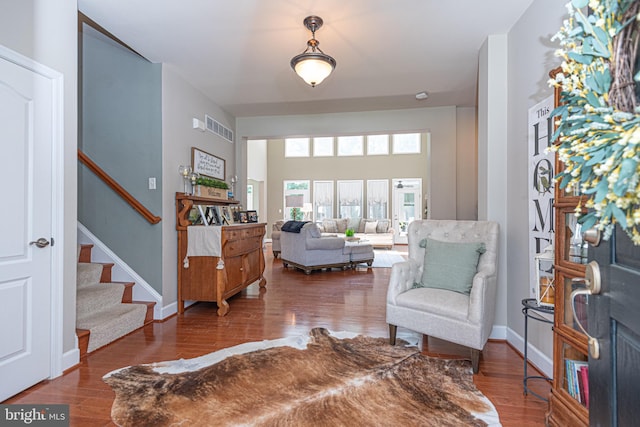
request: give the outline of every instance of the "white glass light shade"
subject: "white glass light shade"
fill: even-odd
[[[329,76],[335,67],[335,60],[327,55],[315,53],[306,53],[294,57],[291,62],[292,67],[299,76],[307,83],[313,87],[316,85],[321,83],[325,78]]]

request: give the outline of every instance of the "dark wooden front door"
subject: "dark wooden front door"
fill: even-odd
[[[589,358],[589,409],[591,426],[628,426],[637,425],[640,421],[640,246],[634,246],[628,236],[617,228],[609,241],[602,242],[599,246],[589,249],[589,258],[594,260],[599,264],[602,283],[601,293],[590,297],[589,308],[589,334],[598,340],[601,356],[597,359],[591,354]]]

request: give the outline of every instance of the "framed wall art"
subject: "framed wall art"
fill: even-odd
[[[225,181],[225,160],[214,155],[201,150],[195,147],[192,147],[192,166],[193,172],[198,174]]]

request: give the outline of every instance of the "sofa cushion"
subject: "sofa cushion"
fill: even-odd
[[[322,225],[324,232],[329,233],[338,233],[336,221],[333,219],[323,219],[322,224]]]
[[[359,227],[361,219],[360,217],[352,217],[350,218],[349,219],[348,228],[349,228],[355,231],[353,232],[358,232]]]
[[[370,222],[376,221],[376,220],[364,218],[363,217],[360,221],[360,223],[357,232],[360,233],[365,233],[365,228],[367,223]]]
[[[388,219],[378,219],[377,224],[377,233],[386,233],[389,231],[390,225],[390,220]]]
[[[365,231],[364,229],[365,234],[373,234],[377,233],[377,229],[378,221],[367,221],[365,224]]]
[[[308,250],[323,250],[342,249],[345,245],[345,240],[339,237],[322,237],[320,238],[305,239],[305,248]]]
[[[337,233],[343,233],[345,232],[347,228],[349,223],[349,219],[347,218],[339,218],[335,220],[337,228]]]
[[[321,231],[316,224],[312,224],[311,226],[308,226],[309,231],[309,235],[314,238],[320,238],[321,236]]]
[[[413,287],[439,288],[469,295],[471,290],[473,278],[476,272],[480,255],[486,251],[484,243],[480,242],[445,242],[427,238],[421,241],[420,246],[425,246],[425,256],[423,272],[421,282],[415,283]]]

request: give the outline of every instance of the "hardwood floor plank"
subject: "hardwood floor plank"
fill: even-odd
[[[161,323],[152,323],[89,355],[74,369],[59,378],[40,383],[2,403],[63,403],[70,404],[71,426],[112,426],[110,412],[114,394],[102,380],[103,375],[115,369],[136,364],[197,357],[227,347],[247,342],[274,339],[307,333],[312,327],[324,327],[333,331],[349,331],[372,336],[388,337],[388,326],[385,321],[386,291],[391,269],[387,268],[320,271],[308,275],[290,268],[284,269],[280,260],[274,258],[268,244],[265,251],[267,290],[260,290],[256,283],[229,300],[230,310],[226,317],[216,316],[216,303],[198,303],[187,309],[183,315],[173,316]],[[496,405],[503,426],[543,426],[547,404],[533,395],[524,396],[522,382],[523,358],[511,347],[502,341],[489,341],[480,360],[480,372],[474,376],[475,385]],[[449,343],[431,338],[422,346],[425,354],[441,357],[467,357],[467,351]],[[545,381],[529,381],[530,387],[539,394],[547,396],[551,385]],[[399,337],[407,337],[417,341],[422,339],[418,334],[398,328]]]

